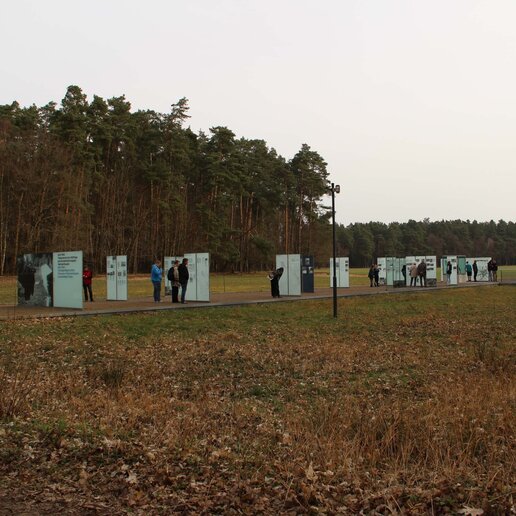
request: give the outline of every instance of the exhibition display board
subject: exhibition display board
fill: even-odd
[[[336,257],[336,276],[337,288],[349,288],[349,257]],[[333,288],[333,258],[330,258],[330,287]]]
[[[472,266],[476,260],[478,271],[476,281],[479,282],[489,282],[488,263],[491,259],[490,257],[478,257],[474,258],[470,258],[467,260]]]
[[[276,255],[276,269],[283,268],[283,273],[279,281],[279,285],[280,295],[289,296],[297,296],[301,295],[301,257],[298,253],[293,255]]]
[[[466,264],[466,258],[464,255],[460,255],[458,256],[457,257],[457,265],[458,283],[463,283],[467,281]]]
[[[165,279],[165,290],[166,294],[171,293],[171,285],[167,277],[168,270],[176,259],[181,263],[184,258],[188,259],[188,265],[189,279],[185,297],[186,301],[197,301],[210,302],[210,277],[209,272],[210,268],[209,257],[209,253],[185,253],[184,256],[169,257],[165,257],[164,261],[165,267],[164,271]]]
[[[83,308],[82,291],[83,251],[73,251],[71,252],[43,253],[34,253],[21,255],[17,259],[18,281],[18,304],[28,306],[41,306],[67,308]]]
[[[83,251],[75,251],[71,252],[63,252],[53,253],[53,307],[76,308],[83,309],[83,303],[82,275],[83,269]]]
[[[301,261],[301,278],[302,292],[312,293],[315,291],[314,272],[314,256],[302,256]]]
[[[17,257],[17,291],[18,305],[31,306],[45,306],[49,307],[53,306],[53,253],[29,253]]]
[[[379,274],[379,285],[387,285],[387,258],[385,257],[379,257],[376,264],[378,266]]]
[[[404,287],[406,284],[406,280],[404,274],[405,258],[389,257],[378,258],[378,264],[380,268],[380,272],[379,283],[383,285],[398,287]]]
[[[406,286],[406,258],[390,257],[386,258],[387,266],[387,285],[390,285],[396,288]]]
[[[441,256],[441,277],[442,281],[448,282],[447,277],[447,266],[448,260],[452,266],[452,270],[449,283],[451,285],[458,285],[458,273],[457,269],[458,265],[458,256]]]
[[[118,256],[108,256],[106,259],[106,268],[107,290],[106,300],[121,300],[126,301],[128,298],[127,271],[127,255],[120,255]]]
[[[410,273],[409,273],[411,265],[415,263],[416,266],[424,260],[426,264],[426,282],[427,286],[437,286],[437,261],[436,256],[405,256],[406,272],[405,285],[410,287]],[[419,279],[418,282],[419,285]]]

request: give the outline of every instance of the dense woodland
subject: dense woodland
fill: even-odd
[[[60,106],[52,102],[42,107],[21,107],[17,102],[0,106],[0,274],[13,273],[16,256],[22,253],[83,249],[86,260],[98,271],[105,270],[105,255],[127,253],[131,272],[146,271],[153,257],[199,251],[210,251],[213,269],[221,271],[245,271],[271,267],[276,253],[314,253],[318,266],[326,265],[331,254],[330,209],[322,203],[328,188],[328,175],[325,160],[306,144],[290,159],[285,159],[262,140],[239,138],[227,127],[212,127],[208,134],[193,132],[188,126],[188,103],[185,98],[172,105],[169,114],[149,110],[132,112],[130,103],[122,96],[106,100],[96,95],[90,102],[78,86],[69,86]],[[338,255],[349,255],[353,266],[365,266],[376,256],[403,256],[407,254],[460,254],[497,257],[499,263],[516,263],[516,224],[512,222],[428,221],[421,222],[352,224],[338,227]]]

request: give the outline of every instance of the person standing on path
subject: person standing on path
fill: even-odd
[[[368,277],[370,281],[370,287],[373,287],[374,275],[374,265],[373,263],[370,267],[368,274]]]
[[[183,258],[182,262],[178,268],[178,279],[181,286],[181,303],[186,304],[185,300],[189,277],[188,264],[188,258]]]
[[[179,260],[175,260],[171,268],[172,272],[171,276],[172,276],[171,280],[172,288],[172,303],[179,303],[179,289],[180,285],[179,280],[179,273],[178,269],[179,265]]]
[[[427,273],[427,268],[425,260],[421,260],[417,267],[417,273],[419,277],[420,281],[420,286],[422,287],[426,287],[427,285],[426,279]]]
[[[474,260],[473,267],[472,265],[474,280],[474,282],[477,282],[478,268],[477,262],[478,261]]]
[[[447,285],[449,285],[451,284],[452,266],[451,261],[448,261],[447,264],[446,272],[447,278]]]
[[[409,270],[410,278],[410,284],[411,288],[412,286],[416,287],[417,285],[417,280],[418,274],[417,267],[416,263],[414,263],[410,266]]]
[[[89,295],[89,301],[93,303],[92,290],[92,272],[86,264],[83,269],[83,288],[85,300],[87,303],[88,299],[88,293]]]
[[[467,281],[470,282],[471,282],[471,280],[473,269],[470,263],[468,262],[466,262],[466,267]]]
[[[497,276],[498,266],[496,260],[497,259],[492,259],[492,281],[496,282],[497,280]]]
[[[276,271],[272,271],[268,276],[269,279],[271,283],[271,296],[274,298],[280,298],[279,281],[282,275],[284,270],[282,266],[281,268],[276,269]]]
[[[491,258],[488,262],[487,266],[488,274],[488,280],[489,282],[493,281],[493,259]]]
[[[380,270],[378,264],[375,264],[373,274],[374,272],[374,283],[375,287],[378,287],[379,285],[379,274]]]
[[[161,301],[160,297],[161,291],[162,275],[161,260],[156,259],[151,269],[151,281],[153,285],[153,292],[154,302],[157,303]]]

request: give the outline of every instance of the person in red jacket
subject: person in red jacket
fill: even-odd
[[[88,300],[88,293],[89,295],[89,301],[93,303],[92,290],[92,272],[87,265],[85,265],[83,271],[83,287],[85,299],[86,303]]]

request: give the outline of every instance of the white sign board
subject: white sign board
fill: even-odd
[[[55,307],[76,308],[83,309],[82,289],[83,255],[82,251],[77,251],[73,252],[63,252],[53,253],[53,298]]]
[[[406,286],[410,286],[411,283],[410,270],[413,264],[417,266],[424,260],[427,266],[426,279],[428,286],[436,286],[436,256],[405,256],[406,270]],[[416,277],[416,285],[420,285],[419,274]],[[429,279],[431,280],[429,283]]]
[[[377,264],[379,271],[379,285],[386,285],[387,283],[387,258],[385,257],[381,257],[377,259]]]
[[[279,289],[280,295],[288,295],[288,255],[276,255],[276,269],[283,268],[283,273],[279,280]]]
[[[197,285],[197,293],[196,300],[210,302],[210,272],[209,253],[196,253],[196,263]]]
[[[301,296],[301,258],[299,254],[288,255],[288,295]]]
[[[184,258],[188,259],[188,265],[189,279],[186,292],[186,301],[197,301],[210,302],[210,268],[209,253],[185,253]],[[166,271],[170,268],[168,264],[172,265],[175,259],[182,263],[183,257],[165,257]],[[170,281],[166,280],[166,284],[171,289]]]
[[[458,285],[458,273],[457,269],[458,265],[458,256],[445,256],[441,258],[441,267],[442,275],[447,283],[452,285]],[[447,268],[448,260],[451,264],[452,268],[449,283],[448,282],[447,272]]]
[[[116,256],[108,256],[106,260],[106,267],[107,289],[107,300],[117,300],[117,290],[116,267]]]
[[[488,266],[488,262],[492,259],[489,257],[478,257],[476,258],[468,259],[469,263],[473,266],[474,262],[476,262],[478,269],[476,281],[479,282],[489,282]]]
[[[117,300],[122,300],[126,301],[128,297],[127,271],[127,256],[116,256],[116,280],[117,296]]]
[[[106,268],[107,290],[106,300],[127,300],[128,296],[127,273],[127,256],[123,255],[117,256],[108,256],[106,259]]]
[[[299,254],[295,254],[291,255],[276,255],[276,269],[283,268],[283,274],[279,281],[279,285],[280,295],[291,296],[297,296],[301,295],[301,258]]]
[[[188,267],[189,277],[186,294],[185,301],[197,301],[197,284],[196,253],[185,253],[184,258],[188,259]]]
[[[336,257],[336,272],[337,288],[349,288],[349,257]],[[330,287],[333,287],[333,257],[330,260]]]

